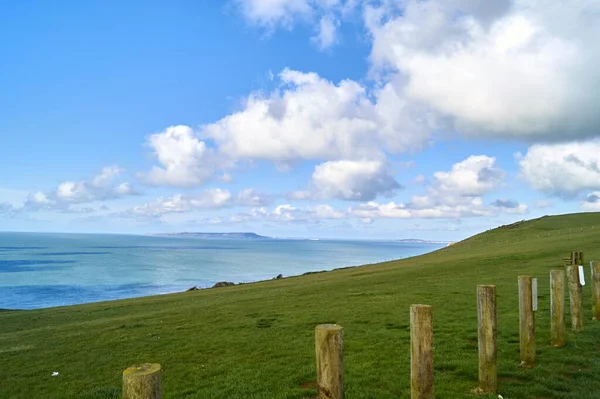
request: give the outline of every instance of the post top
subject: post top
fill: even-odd
[[[412,303],[411,308],[432,308],[432,306],[431,305],[419,304],[413,304]]]
[[[337,324],[321,324],[316,326],[316,329],[321,330],[334,330],[338,331],[339,330],[343,330],[343,327]]]
[[[476,286],[479,288],[479,287],[482,288],[495,288],[496,286],[497,285],[485,284],[481,284]]]
[[[139,374],[146,375],[155,373],[161,371],[161,365],[157,363],[145,363],[143,364],[135,365],[128,368],[122,373],[125,375],[130,375]]]

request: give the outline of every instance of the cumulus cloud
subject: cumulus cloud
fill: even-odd
[[[528,211],[528,207],[526,204],[522,204],[517,201],[513,199],[496,199],[491,205],[496,208],[498,208],[503,211],[507,213],[518,214],[523,214]]]
[[[572,198],[586,191],[600,189],[600,140],[592,140],[594,141],[576,142],[561,144],[540,144],[531,146],[525,155],[517,154],[519,160],[520,174],[529,184],[532,188],[545,193],[565,198]]]
[[[596,191],[589,194],[585,197],[581,204],[581,205],[584,210],[595,211],[600,211],[600,191]]]
[[[180,125],[168,127],[163,131],[150,136],[147,141],[147,145],[153,150],[153,154],[161,166],[155,166],[146,174],[142,173],[138,174],[147,184],[157,186],[163,185],[181,187],[189,187],[202,184],[212,177],[216,168],[224,166],[224,159],[218,159],[214,151],[207,146],[205,142],[199,139],[191,127]]]
[[[233,223],[238,223],[252,221],[269,221],[278,222],[301,223],[307,223],[316,222],[320,220],[339,219],[346,217],[346,212],[335,209],[329,205],[323,204],[302,208],[298,208],[289,204],[277,205],[273,210],[269,210],[263,207],[259,208],[252,208],[249,212],[241,213],[230,217],[229,221]]]
[[[403,78],[404,84],[398,88],[401,96],[421,101],[435,111],[450,118],[458,130],[471,135],[492,135],[528,139],[564,140],[594,136],[600,128],[600,116],[596,106],[600,101],[600,91],[589,89],[600,85],[600,73],[596,67],[600,59],[600,48],[595,44],[600,32],[600,5],[597,1],[563,2],[548,7],[546,3],[531,0],[482,2],[467,0],[444,1],[430,0],[422,1],[411,0],[403,2],[382,2],[382,7],[366,7],[365,22],[373,41],[370,59],[374,70],[390,70]]]
[[[490,206],[486,206],[483,201],[482,196],[490,192],[502,182],[505,172],[497,166],[495,158],[482,155],[468,157],[464,160],[453,165],[450,171],[441,171],[434,173],[433,180],[425,194],[412,196],[410,200],[404,203],[391,202],[383,203],[372,201],[350,208],[350,214],[360,218],[452,218],[482,216],[493,216],[500,212],[513,213],[521,213],[526,211],[526,205],[498,201]]]
[[[171,213],[178,213],[189,212],[193,210],[219,208],[228,205],[233,196],[229,191],[220,189],[209,189],[194,195],[187,195],[177,194],[170,197],[160,197],[155,200],[133,208],[120,215],[126,217],[147,216],[156,216]]]
[[[336,42],[337,38],[337,27],[339,22],[331,15],[326,15],[328,16],[323,16],[320,20],[317,33],[312,39],[319,49],[323,50],[329,48]]]
[[[177,194],[167,197],[160,197],[156,199],[129,209],[123,212],[118,213],[117,216],[124,217],[159,217],[163,215],[181,213],[186,213],[199,210],[216,209],[235,206],[254,207],[266,206],[272,202],[271,197],[254,189],[246,189],[242,190],[235,195],[228,190],[220,189],[209,189],[193,194],[186,195],[182,194]]]
[[[372,93],[355,81],[345,80],[335,84],[322,78],[316,74],[284,69],[279,76],[283,85],[269,94],[253,93],[247,98],[241,110],[227,116],[216,122],[202,127],[203,136],[214,140],[222,153],[233,159],[261,159],[281,163],[288,163],[305,159],[328,160],[351,159],[379,159],[384,150],[394,153],[420,148],[427,142],[432,121],[419,112],[419,106],[397,98],[395,91],[388,84]]]
[[[336,44],[337,30],[340,23],[339,19],[348,15],[357,5],[357,0],[234,0],[248,22],[266,29],[268,33],[279,27],[286,29],[292,29],[299,22],[317,23],[317,33],[312,39],[316,46],[322,50]]]
[[[311,179],[311,190],[299,191],[292,193],[291,197],[297,199],[329,199],[333,198],[352,201],[369,201],[375,199],[378,195],[391,196],[402,186],[394,179],[392,172],[386,163],[378,160],[366,161],[357,161],[343,160],[341,161],[332,161],[317,165]]]
[[[481,155],[479,156],[471,156],[464,160],[453,165],[451,171],[447,172],[435,172],[434,177],[436,186],[435,190],[444,194],[448,194],[460,196],[480,196],[487,193],[493,189],[503,180],[505,173],[496,164],[496,158]]]
[[[29,194],[26,199],[20,211],[36,211],[45,210],[49,211],[54,210],[65,212],[78,213],[89,213],[92,208],[88,207],[83,208],[74,206],[75,205],[102,201],[119,199],[128,196],[138,195],[138,192],[127,183],[116,183],[115,181],[122,172],[121,169],[115,166],[110,166],[102,169],[99,173],[88,180],[72,181],[65,181],[59,184],[54,191],[48,192],[37,191]]]

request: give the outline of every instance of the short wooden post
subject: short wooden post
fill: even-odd
[[[579,273],[577,265],[570,265],[566,267],[566,272],[569,286],[570,306],[571,322],[573,331],[579,331],[583,329],[583,317],[582,294],[582,288],[579,281]]]
[[[592,275],[591,280],[593,299],[593,320],[600,320],[600,262],[596,261],[591,263]]]
[[[344,399],[343,374],[343,327],[335,324],[323,324],[317,326],[315,330],[315,341],[316,361],[318,392],[318,399]]]
[[[550,270],[550,277],[551,299],[551,345],[555,347],[561,347],[565,345],[566,341],[565,314],[564,304],[565,298],[565,274],[563,270]]]
[[[578,261],[577,265],[583,265],[584,259],[583,255],[583,251],[579,251],[578,254]]]
[[[570,265],[575,265],[576,263],[576,252],[572,251],[574,252],[571,252],[570,261]]]
[[[411,353],[411,399],[434,399],[434,378],[433,355],[433,336],[432,307],[428,305],[413,304],[410,308]]]
[[[161,365],[154,363],[146,363],[127,368],[123,373],[123,399],[161,399],[162,397],[161,379],[162,373]]]
[[[477,285],[478,332],[479,364],[479,385],[477,391],[479,393],[493,393],[497,391],[497,346],[496,342],[497,338],[496,299],[496,287],[493,285]]]
[[[519,319],[520,341],[520,348],[521,366],[526,367],[533,367],[535,364],[535,325],[532,298],[532,277],[528,276],[519,276],[518,279],[519,303]]]

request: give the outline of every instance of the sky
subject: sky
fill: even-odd
[[[600,210],[600,0],[554,2],[453,0],[323,0],[91,1],[63,1],[59,3],[3,2],[0,10],[0,231],[139,233],[248,231],[279,237],[361,238],[457,240],[497,226],[545,215]]]

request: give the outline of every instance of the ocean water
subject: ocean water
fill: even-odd
[[[413,256],[439,249],[444,244],[429,244],[382,241],[301,240],[267,239],[263,240],[162,237],[122,235],[13,233],[0,233],[0,309],[33,309],[184,291],[193,286],[206,289],[219,281],[246,282],[269,279],[281,274],[285,276],[299,275],[311,271],[327,270]]]

